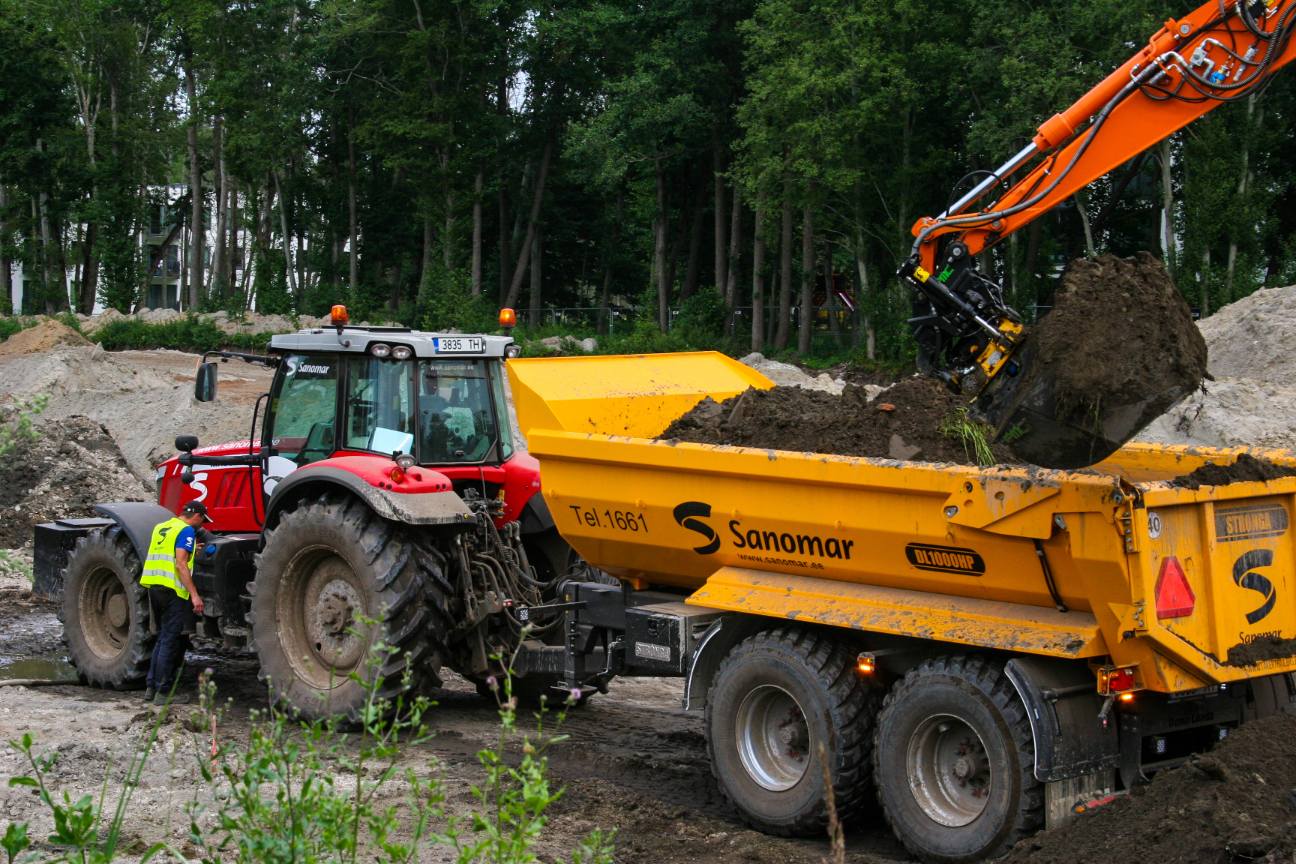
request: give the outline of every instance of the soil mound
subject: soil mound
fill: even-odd
[[[1282,714],[1241,726],[1209,754],[1193,757],[1186,765],[1158,773],[1149,785],[1136,787],[1132,794],[1058,829],[1020,842],[1004,861],[1010,864],[1090,864],[1101,861],[1122,861],[1135,854],[1140,860],[1165,864],[1197,864],[1201,862],[1290,862],[1296,854],[1296,715]]]
[[[92,344],[74,329],[54,319],[46,319],[35,326],[23,330],[6,340],[0,343],[0,356],[12,356],[22,354],[29,354],[47,351],[59,345],[71,345],[84,346]]]
[[[64,517],[94,516],[93,505],[100,502],[151,499],[147,489],[130,471],[121,452],[105,427],[85,417],[77,416],[14,433],[11,450],[0,463],[0,510],[6,515],[0,521],[0,548],[24,547],[32,542],[32,527],[38,523]],[[15,429],[17,413],[11,409],[0,414],[0,425]]]
[[[964,402],[934,379],[915,377],[900,382],[873,398],[864,386],[846,385],[840,395],[791,386],[762,391],[751,389],[720,404],[708,398],[673,423],[659,438],[667,440],[868,457],[978,464],[975,443],[960,433],[972,433]],[[991,450],[994,462],[1013,462],[1006,449],[996,445]]]
[[[1232,464],[1207,463],[1191,473],[1174,478],[1171,482],[1174,486],[1196,490],[1203,486],[1224,485],[1236,482],[1267,481],[1284,477],[1296,476],[1296,469],[1279,465],[1242,452]]]
[[[1052,310],[1030,332],[1022,349],[1025,371],[1014,387],[1017,402],[1002,417],[1018,417],[1018,408],[1029,409],[1032,419],[1025,427],[1044,425],[1023,437],[1016,450],[1021,458],[1063,468],[1087,463],[1083,458],[1101,441],[1116,447],[1161,415],[1177,401],[1197,389],[1206,374],[1207,348],[1187,305],[1159,260],[1145,252],[1127,260],[1112,255],[1074,261],[1065,273]],[[1049,462],[1051,448],[1074,449],[1076,453],[1058,452],[1056,461]],[[1061,430],[1079,430],[1063,436]]]

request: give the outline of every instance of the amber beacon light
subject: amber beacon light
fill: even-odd
[[[503,328],[508,329],[515,328],[517,321],[516,311],[512,308],[506,307],[500,310],[498,318],[499,325]]]

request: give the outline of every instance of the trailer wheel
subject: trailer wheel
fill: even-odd
[[[368,698],[366,683],[379,676],[378,697],[392,700],[402,693],[407,672],[413,695],[423,695],[439,685],[444,634],[448,631],[450,586],[446,580],[443,557],[409,527],[381,519],[358,499],[326,497],[308,502],[287,513],[267,535],[251,588],[251,635],[260,663],[260,674],[276,700],[308,720],[334,716],[356,722]],[[373,665],[372,648],[379,642],[397,650],[376,670]]]
[[[60,613],[63,624],[63,636],[71,662],[88,684],[109,689],[134,689],[142,686],[146,678],[155,636],[149,630],[148,591],[139,584],[140,562],[128,540],[117,527],[103,531],[94,531],[79,538],[69,556]]]
[[[739,643],[722,662],[707,700],[706,717],[708,748],[712,771],[722,792],[749,824],[762,831],[783,836],[821,834],[827,822],[824,769],[818,751],[824,747],[839,819],[847,820],[860,811],[869,791],[871,730],[878,703],[876,692],[856,675],[854,657],[832,639],[808,630],[786,628],[758,633]]]
[[[930,659],[911,671],[888,694],[877,724],[873,750],[875,780],[881,805],[893,832],[913,855],[927,862],[972,862],[1001,855],[1017,840],[1043,828],[1043,786],[1034,776],[1034,746],[1026,710],[1000,666],[978,657],[959,656]]]

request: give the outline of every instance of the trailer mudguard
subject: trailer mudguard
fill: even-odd
[[[331,491],[344,491],[358,496],[377,514],[387,520],[414,525],[470,525],[474,517],[460,497],[454,491],[406,493],[398,493],[375,487],[350,471],[328,466],[312,465],[294,472],[277,485],[267,505],[266,528],[273,527],[286,506],[303,498],[315,496]]]
[[[1097,693],[1095,677],[1086,664],[1041,657],[1017,656],[1005,663],[1005,674],[1016,689],[1027,711],[1033,737],[1035,757],[1034,774],[1042,782],[1063,780],[1117,767],[1120,761],[1118,733],[1115,722],[1100,722],[1104,698]]]

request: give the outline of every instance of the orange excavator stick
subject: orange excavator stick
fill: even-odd
[[[1146,46],[1068,108],[1041,125],[1030,144],[938,218],[924,217],[913,226],[919,265],[927,272],[936,272],[939,238],[956,232],[970,257],[1028,224],[1097,179],[1227,101],[1243,98],[1264,85],[1272,73],[1296,58],[1296,39],[1290,39],[1296,3],[1290,0],[1245,3],[1260,34],[1250,30],[1238,4],[1211,0],[1184,18],[1167,21]],[[968,213],[962,211],[1039,155],[1044,157],[984,211]]]

